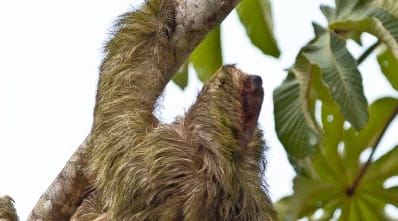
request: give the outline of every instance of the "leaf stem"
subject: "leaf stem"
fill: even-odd
[[[379,46],[381,42],[379,41],[377,41],[374,43],[359,56],[357,60],[357,65],[360,65],[374,50],[375,48],[376,50],[377,46]]]
[[[366,162],[361,169],[360,172],[353,182],[352,185],[346,188],[346,192],[348,196],[352,196],[355,192],[355,191],[366,172],[373,161],[373,156],[375,153],[379,143],[384,135],[387,129],[398,113],[398,107],[396,107],[393,113],[388,120],[383,129],[381,132],[380,136],[378,137],[370,154],[367,161]]]

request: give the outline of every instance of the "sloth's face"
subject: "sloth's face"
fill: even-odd
[[[260,76],[254,75],[248,75],[244,73],[239,70],[235,69],[232,73],[235,84],[239,87],[240,91],[241,106],[242,110],[243,118],[243,136],[241,142],[241,146],[246,146],[250,140],[254,132],[257,127],[257,123],[261,108],[263,100],[264,95],[264,91],[262,87],[262,80]]]
[[[245,147],[251,139],[254,132],[257,127],[257,123],[263,100],[264,94],[262,86],[262,80],[259,76],[253,75],[249,75],[236,68],[232,65],[225,65],[209,80],[210,90],[214,90],[218,101],[216,102],[221,104],[220,108],[232,115],[232,113],[237,115],[237,121],[240,125],[240,129],[239,138],[241,146]]]

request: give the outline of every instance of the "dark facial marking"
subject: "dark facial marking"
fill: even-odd
[[[257,126],[257,122],[261,108],[262,103],[264,94],[262,86],[262,79],[258,76],[254,75],[250,75],[246,77],[243,83],[243,90],[241,94],[242,98],[242,108],[244,116],[243,131],[243,137],[241,138],[241,142],[242,148],[246,146],[250,140]]]

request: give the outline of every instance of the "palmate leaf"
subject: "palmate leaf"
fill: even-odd
[[[333,217],[334,219],[351,221],[364,220],[389,220],[383,208],[388,204],[398,207],[398,186],[384,187],[384,182],[391,177],[398,175],[398,145],[369,165],[368,169],[353,191],[348,191],[363,168],[358,158],[366,148],[362,147],[374,147],[386,128],[397,115],[398,109],[398,98],[383,98],[374,102],[370,107],[370,118],[363,130],[357,132],[352,128],[345,129],[344,120],[335,104],[326,102],[322,106],[322,119],[325,132],[325,137],[318,147],[315,155],[307,159],[306,169],[314,172],[296,176],[294,183],[294,194],[283,199],[275,205],[284,220],[296,220],[302,217],[307,217],[311,220],[329,220]],[[317,217],[313,216],[317,211]],[[336,213],[337,209],[341,212]]]
[[[384,211],[384,207],[388,204],[392,204],[398,207],[398,196],[391,196],[386,193],[391,193],[391,190],[396,190],[397,186],[391,188],[385,189],[383,183],[390,177],[398,175],[398,161],[397,163],[398,152],[397,145],[387,153],[369,165],[369,168],[355,191],[353,198],[358,200],[352,202],[348,208],[347,204],[342,210],[342,217],[350,217],[349,221],[364,215],[366,219],[375,220],[387,220]],[[357,133],[351,128],[345,130],[344,141],[345,148],[342,155],[343,163],[348,182],[352,184],[360,172],[363,168],[364,164],[359,164],[360,154],[369,147],[374,148],[378,143],[386,128],[398,114],[398,100],[394,98],[384,98],[374,102],[370,108],[370,117],[369,122],[361,132]]]
[[[250,39],[253,44],[257,47],[264,53],[275,57],[279,57],[280,53],[276,40],[273,33],[273,25],[271,7],[269,0],[243,0],[236,8],[240,20],[244,26]]]

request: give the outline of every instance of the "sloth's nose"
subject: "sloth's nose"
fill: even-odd
[[[263,87],[262,86],[262,80],[260,76],[254,75],[250,75],[249,78],[250,76],[250,80],[251,80],[255,90],[256,89]]]

